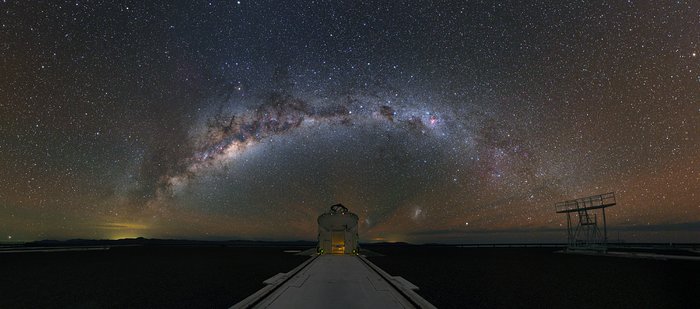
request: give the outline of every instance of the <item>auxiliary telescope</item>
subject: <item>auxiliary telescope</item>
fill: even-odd
[[[358,241],[358,216],[350,212],[346,207],[341,204],[336,204],[331,207],[329,212],[323,214],[318,217],[318,243],[317,252],[320,254],[358,254],[359,250]]]

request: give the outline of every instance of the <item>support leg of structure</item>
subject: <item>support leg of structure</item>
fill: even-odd
[[[604,236],[603,243],[605,247],[606,252],[607,250],[608,237],[607,234],[607,226],[606,221],[605,208],[602,208],[602,212],[604,229]]]
[[[573,245],[571,225],[571,217],[570,213],[567,213],[567,239],[569,247],[570,247]]]

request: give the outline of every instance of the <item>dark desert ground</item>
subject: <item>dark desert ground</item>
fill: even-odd
[[[696,296],[700,284],[700,263],[693,261],[656,260],[557,254],[557,248],[464,248],[441,246],[376,245],[364,247],[383,255],[368,258],[390,274],[402,276],[420,287],[420,294],[439,308],[700,308],[700,301]],[[306,249],[301,247],[153,246],[128,246],[99,251],[10,253],[0,253],[1,292],[0,308],[227,308],[261,288],[263,281],[279,272],[289,271],[308,258],[283,251]]]
[[[554,253],[560,248],[467,248],[412,246],[390,246],[373,249],[386,255],[371,258],[372,262],[393,275],[400,275],[420,287],[419,294],[439,308],[700,308],[700,300],[697,295],[700,284],[700,261],[658,260],[578,255]]]
[[[279,272],[287,272],[308,258],[282,252],[290,248],[241,247],[184,247],[180,246],[162,247],[137,246],[133,247],[117,247],[102,251],[6,253],[0,255],[0,272],[3,278],[0,282],[0,308],[227,308],[261,288],[263,281]]]

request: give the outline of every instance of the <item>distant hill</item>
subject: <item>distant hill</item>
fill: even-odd
[[[416,244],[413,244],[405,242],[372,242],[370,243],[359,243],[362,245],[383,246],[413,246]]]
[[[272,241],[240,240],[211,241],[201,240],[171,239],[151,239],[141,237],[137,238],[131,238],[114,240],[102,239],[98,240],[94,239],[47,240],[34,241],[22,244],[21,246],[28,247],[81,246],[131,246],[135,245],[148,246],[257,246],[293,246],[308,247],[315,246],[317,242],[300,240],[294,241]]]

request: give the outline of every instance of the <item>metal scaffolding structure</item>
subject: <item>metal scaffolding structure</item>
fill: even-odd
[[[565,213],[567,216],[567,241],[569,250],[594,250],[607,251],[607,227],[605,213],[606,208],[616,205],[616,201],[614,192],[607,193],[555,203],[555,209],[556,213]],[[601,213],[603,233],[601,233],[598,223],[598,214]]]

